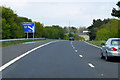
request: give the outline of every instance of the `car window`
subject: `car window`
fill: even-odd
[[[111,43],[113,45],[120,45],[120,40],[112,40]]]
[[[106,45],[109,45],[110,41],[109,39],[106,43]]]

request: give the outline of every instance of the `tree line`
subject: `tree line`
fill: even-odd
[[[92,32],[89,33],[90,37],[90,40],[107,40],[109,38],[119,38],[120,37],[119,33],[120,31],[119,27],[120,29],[120,24],[119,26],[120,22],[120,21],[116,19],[107,19],[103,20],[97,19],[99,20],[94,20],[92,25],[88,27],[88,30]]]
[[[0,18],[0,19],[2,22],[2,27],[1,25],[2,29],[1,28],[2,35],[2,39],[7,39],[20,38],[24,38],[26,37],[26,33],[24,31],[24,27],[22,26],[21,25],[22,22],[33,22],[32,20],[25,17],[20,17],[15,13],[14,12],[12,9],[4,7],[0,7],[0,11],[1,9],[0,14],[2,14],[2,18]],[[59,38],[63,39],[65,35],[64,28],[60,27],[59,25],[45,26],[39,22],[35,22],[34,20],[35,26],[35,38],[42,38],[42,37],[46,38],[55,39],[59,39]],[[32,37],[32,33],[29,33],[29,37]]]
[[[71,26],[73,27],[62,27],[58,25],[47,26],[43,26],[45,25],[39,22],[33,21],[32,20],[25,17],[21,17],[19,16],[15,13],[14,12],[12,9],[8,8],[2,6],[1,8],[0,6],[0,10],[3,10],[1,11],[0,12],[1,15],[2,13],[2,16],[0,16],[1,17],[0,19],[2,23],[1,30],[2,35],[2,39],[10,39],[19,38],[23,38],[27,37],[27,35],[24,31],[24,26],[21,25],[21,23],[26,22],[34,22],[35,24],[35,38],[42,38],[57,39],[67,39],[68,41],[69,37],[74,37],[77,39],[78,39],[78,37],[77,33],[82,33],[83,30],[86,29],[85,27],[81,28],[82,27],[78,28]],[[33,34],[31,33],[29,33],[29,38],[32,38],[33,36]]]
[[[90,31],[89,36],[90,36],[90,40],[107,40],[109,38],[113,37],[115,38],[120,37],[120,21],[116,19],[111,19],[107,18],[109,19],[105,19],[103,20],[99,19],[95,20],[94,18],[92,25],[87,28],[85,27],[78,27],[80,28],[72,27],[64,27],[64,28],[58,25],[47,26],[43,26],[45,25],[39,22],[34,21],[35,25],[35,38],[41,38],[58,39],[69,39],[69,37],[75,37],[76,39],[80,39],[80,37],[78,36],[80,33],[81,35],[84,30],[88,30]],[[7,39],[20,38],[24,38],[26,37],[26,33],[24,31],[24,27],[22,26],[21,25],[22,22],[33,22],[32,20],[25,17],[21,17],[16,14],[12,9],[8,8],[2,6],[1,8],[0,6],[0,22],[2,22],[2,24],[0,24],[0,33],[2,33],[2,39]],[[120,18],[120,10],[115,9],[114,7],[112,10],[112,11],[111,15],[116,17]],[[119,7],[120,7],[120,0],[116,5]],[[32,37],[32,33],[29,33],[29,37]]]
[[[93,23],[93,24],[87,28],[90,32],[89,34],[90,38],[90,40],[107,40],[109,38],[119,38],[120,36],[120,21],[117,19],[111,19],[107,18],[109,19],[105,19],[103,20],[99,19],[95,20],[94,18]],[[116,17],[120,18],[120,10],[118,10],[114,8],[113,9],[111,15]],[[119,7],[120,7],[120,0],[116,5]]]

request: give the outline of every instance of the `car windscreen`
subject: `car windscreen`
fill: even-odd
[[[111,43],[113,45],[120,45],[120,39],[116,39],[118,40],[112,40]]]

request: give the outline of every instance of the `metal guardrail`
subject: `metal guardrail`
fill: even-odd
[[[33,38],[28,38],[29,39],[25,38],[20,38],[18,39],[6,39],[0,40],[0,42],[11,41],[24,40],[32,40]],[[47,39],[45,38],[35,38],[33,39]]]

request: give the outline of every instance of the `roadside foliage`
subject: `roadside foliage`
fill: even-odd
[[[0,7],[0,22],[2,22],[2,24],[0,24],[0,33],[2,33],[2,39],[7,39],[20,38],[24,38],[28,35],[24,32],[24,27],[21,26],[21,23],[24,22],[34,22],[35,24],[35,38],[40,38],[44,37],[42,38],[57,39],[64,39],[68,40],[70,36],[71,37],[74,37],[76,41],[77,40],[82,40],[84,39],[79,36],[77,36],[83,34],[83,31],[86,30],[90,31],[89,36],[90,36],[90,40],[107,40],[109,38],[116,38],[120,37],[120,21],[116,19],[103,19],[105,20],[97,19],[98,20],[93,19],[93,22],[91,26],[88,26],[88,28],[84,27],[78,27],[80,28],[72,27],[64,27],[64,28],[58,25],[47,26],[43,26],[45,25],[39,22],[33,21],[32,20],[25,17],[21,17],[16,14],[12,9],[4,7]],[[120,18],[120,11],[116,10],[118,9],[113,8],[111,15],[116,17]],[[32,38],[33,34],[31,33],[29,33],[29,37]],[[120,7],[120,0],[116,5]]]
[[[119,21],[115,19],[111,19],[107,24],[104,24],[100,27],[102,27],[98,32],[97,30],[96,36],[96,40],[107,40],[109,38],[116,38],[120,37],[119,34],[120,29],[119,31],[118,27],[120,27],[118,24],[120,23]]]
[[[97,20],[93,20],[93,24],[87,28],[89,29],[87,30],[92,31],[88,34],[90,35],[90,40],[106,40],[110,38],[120,38],[120,21],[117,19],[106,19],[102,20],[98,19]],[[115,17],[116,17],[120,18],[120,11],[114,8],[113,7],[111,15]],[[120,0],[116,5],[119,7],[120,7]]]
[[[6,39],[21,38],[25,38],[27,36],[25,32],[24,31],[24,27],[21,26],[21,23],[24,22],[33,22],[32,20],[25,17],[20,17],[15,13],[14,12],[12,9],[4,7],[0,7],[1,10],[2,8],[2,11],[0,11],[0,14],[2,14],[2,19],[1,18],[0,20],[2,20],[2,26],[1,25],[2,29],[1,28],[2,32],[1,30],[2,34],[2,39]],[[49,26],[44,27],[44,25],[39,22],[35,22],[34,20],[35,26],[35,38],[39,38],[43,37],[53,39],[59,39],[59,38],[63,39],[65,35],[64,34],[64,29],[61,27],[56,25],[52,26],[47,27]],[[31,39],[33,34],[31,32],[30,34],[29,32],[29,36]]]

